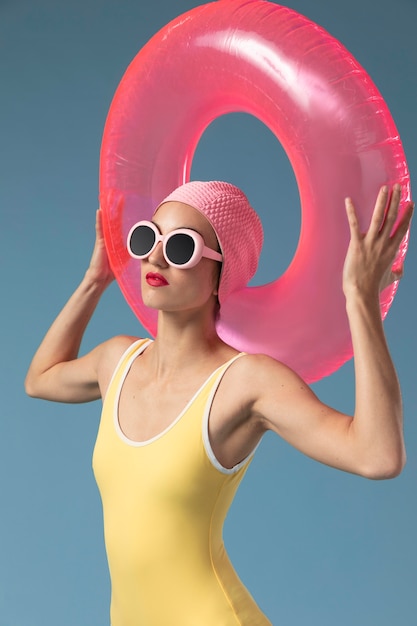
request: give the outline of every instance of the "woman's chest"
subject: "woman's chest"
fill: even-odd
[[[251,416],[244,402],[244,391],[240,388],[235,374],[231,379],[228,367],[222,369],[204,368],[199,370],[171,372],[169,377],[161,379],[151,373],[144,363],[137,360],[125,372],[119,384],[119,391],[115,396],[114,411],[117,427],[129,441],[139,443],[146,443],[161,437],[175,426],[176,430],[186,422],[197,431],[200,439],[203,435],[219,461],[226,467],[231,467],[242,460],[255,446],[259,439],[259,434],[246,426]]]
[[[133,441],[143,442],[156,437],[172,425],[186,412],[190,411],[199,414],[207,407],[207,400],[210,392],[216,382],[211,370],[204,370],[192,372],[172,372],[169,377],[160,379],[135,362],[123,378],[119,394],[116,400],[116,409],[119,425],[124,435]]]
[[[117,414],[120,427],[125,436],[134,441],[143,442],[158,436],[173,424],[183,414],[197,394],[201,386],[198,381],[175,380],[159,382],[148,379],[144,376],[137,376],[133,375],[126,378],[123,385],[118,399]]]

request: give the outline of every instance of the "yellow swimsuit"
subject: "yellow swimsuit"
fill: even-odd
[[[145,442],[133,442],[122,433],[118,419],[118,402],[124,381],[133,362],[149,344],[149,340],[141,340],[130,346],[116,369],[104,401],[101,421],[93,456],[93,467],[103,503],[105,540],[112,586],[111,613],[111,626],[266,626],[270,624],[239,579],[226,554],[222,538],[223,522],[238,486],[250,462],[251,456],[230,470],[221,466],[211,450],[208,434],[208,418],[213,397],[224,373],[234,359],[217,369],[203,385],[176,420],[159,435]]]

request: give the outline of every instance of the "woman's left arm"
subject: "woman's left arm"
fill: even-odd
[[[405,449],[403,435],[401,391],[396,372],[388,349],[381,318],[379,295],[384,288],[401,276],[403,269],[393,272],[392,267],[401,242],[409,227],[413,209],[413,203],[408,204],[396,227],[401,191],[400,185],[395,185],[391,194],[387,187],[383,187],[378,195],[369,230],[364,234],[360,232],[354,205],[350,199],[345,200],[351,238],[343,273],[343,285],[353,345],[356,394],[354,416],[345,415],[321,403],[312,391],[292,372],[283,366],[266,359],[260,366],[256,387],[259,391],[253,407],[264,428],[275,431],[304,453],[326,464],[371,478],[389,478],[399,474],[405,464]]]
[[[395,230],[402,187],[395,185],[391,193],[387,187],[383,187],[379,193],[369,229],[364,235],[360,232],[356,213],[351,199],[345,200],[351,235],[351,239],[344,267],[343,284],[353,345],[356,395],[354,419],[351,426],[353,435],[366,449],[369,465],[377,476],[396,476],[405,464],[405,449],[403,437],[403,416],[400,386],[386,341],[380,312],[379,293],[395,280],[401,278],[402,268],[393,272],[392,267],[401,242],[409,228],[413,207],[410,202]]]

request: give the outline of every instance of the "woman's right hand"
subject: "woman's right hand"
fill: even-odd
[[[80,358],[79,351],[85,330],[105,289],[115,279],[108,258],[104,240],[102,224],[102,212],[99,208],[96,215],[96,240],[89,266],[83,279],[49,329],[34,356],[26,376],[25,389],[30,396],[61,402],[85,402],[97,399],[101,396],[101,389],[99,380],[103,365],[106,361],[107,347],[110,342],[104,342]]]
[[[114,279],[114,275],[111,269],[105,245],[102,223],[102,210],[98,209],[96,213],[96,235],[95,244],[90,262],[90,264],[86,274],[91,282],[99,283],[108,286]]]

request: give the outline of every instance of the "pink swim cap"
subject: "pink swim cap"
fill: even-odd
[[[177,201],[191,206],[201,212],[209,222],[214,230],[218,240],[223,258],[218,297],[222,304],[230,294],[245,287],[256,271],[263,242],[263,231],[261,221],[243,192],[235,186],[229,183],[218,181],[193,181],[184,184],[176,189],[163,200],[158,207],[162,204],[169,201]]]

